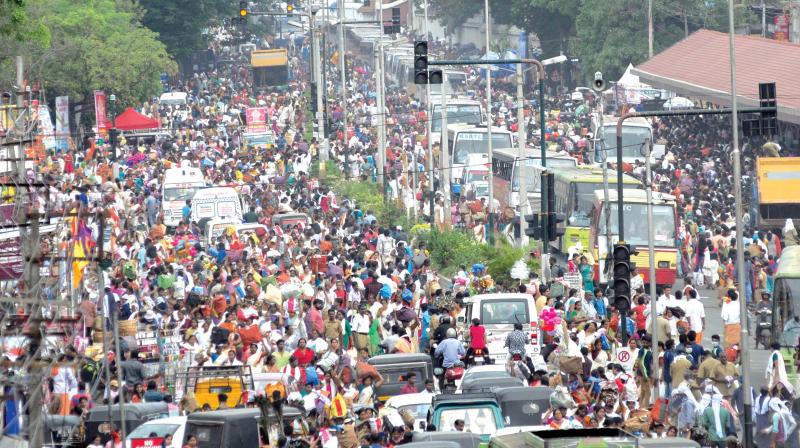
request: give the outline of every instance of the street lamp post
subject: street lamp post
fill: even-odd
[[[116,97],[113,93],[109,96],[109,100],[111,104],[112,122],[112,128],[113,138],[110,139],[111,147],[111,154],[109,158],[111,160],[116,160],[117,156],[116,152],[117,142],[118,134],[117,136],[116,121]]]

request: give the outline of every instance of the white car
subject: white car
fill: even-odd
[[[187,420],[187,416],[177,416],[151,420],[144,423],[136,428],[127,435],[125,442],[126,448],[147,447],[160,447],[163,439],[168,435],[174,436],[172,442],[167,448],[181,448],[183,445],[184,434]]]
[[[421,393],[396,395],[388,399],[385,406],[386,408],[396,410],[397,412],[406,411],[410,412],[414,419],[414,430],[424,430],[424,426],[427,419],[428,411],[430,410],[434,394],[425,392]]]

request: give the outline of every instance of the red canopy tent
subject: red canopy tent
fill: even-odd
[[[116,128],[124,131],[148,129],[155,129],[160,128],[160,122],[156,119],[148,117],[138,112],[132,108],[128,108],[123,113],[116,117],[116,121],[115,122]]]

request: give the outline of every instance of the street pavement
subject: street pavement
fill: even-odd
[[[720,313],[720,307],[717,299],[719,291],[700,287],[698,291],[706,311],[706,325],[703,334],[703,338],[702,345],[706,348],[711,347],[711,336],[715,334],[723,336],[723,325]],[[755,349],[754,337],[752,333],[753,327],[752,324],[750,328],[751,333],[743,346],[748,352],[750,356],[749,367],[751,386],[757,390],[765,381],[765,372],[770,351],[762,348]],[[676,284],[673,290],[680,290],[683,286],[681,281],[680,284]]]

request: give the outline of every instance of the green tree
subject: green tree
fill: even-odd
[[[160,39],[165,45],[170,54],[177,58],[195,51],[205,49],[209,36],[206,32],[211,26],[222,23],[223,19],[234,17],[238,12],[238,2],[229,0],[138,0],[145,11],[142,20],[145,26],[158,33]]]
[[[49,32],[44,24],[31,21],[28,17],[26,0],[0,0],[0,37],[10,38],[14,40],[22,42],[26,41],[35,43],[42,46],[48,45],[50,38]]]
[[[176,66],[167,53],[164,45],[157,40],[156,34],[141,25],[134,10],[119,6],[124,0],[94,0],[90,2],[77,2],[73,0],[30,0],[27,11],[31,19],[45,26],[51,34],[50,44],[45,47],[29,42],[21,42],[3,47],[3,57],[23,53],[26,57],[26,78],[41,81],[49,96],[68,95],[74,103],[90,99],[94,90],[103,89],[116,95],[120,107],[137,104],[160,91],[159,77],[162,72],[175,73]],[[3,74],[14,68],[5,63]],[[0,80],[14,77],[0,76]]]

